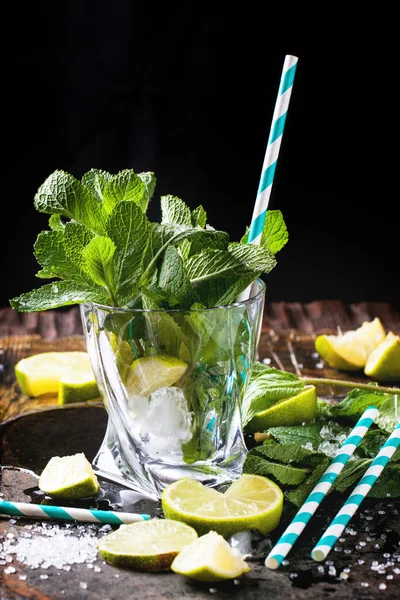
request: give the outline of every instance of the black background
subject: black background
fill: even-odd
[[[278,264],[267,277],[267,300],[303,301],[337,298],[346,302],[387,301],[399,306],[399,199],[395,160],[398,146],[395,133],[397,63],[391,29],[397,21],[394,14],[363,11],[353,14],[339,5],[323,4],[324,9],[294,13],[291,7],[248,2],[237,6],[227,3],[149,3],[122,1],[74,1],[16,4],[2,30],[11,36],[4,54],[3,87],[3,157],[1,238],[2,276],[0,306],[8,306],[10,298],[46,283],[34,276],[39,268],[33,256],[33,245],[39,231],[47,228],[48,216],[36,212],[32,200],[37,189],[54,169],[64,169],[79,178],[92,167],[115,173],[125,168],[156,173],[157,187],[149,209],[150,220],[159,220],[159,196],[170,193],[181,197],[192,209],[202,203],[211,225],[229,232],[232,241],[239,240],[251,218],[285,54],[294,54],[299,60],[269,206],[282,211],[289,231],[289,242],[277,256]]]

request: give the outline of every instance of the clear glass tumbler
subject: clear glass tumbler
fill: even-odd
[[[118,308],[89,303],[81,304],[81,314],[87,349],[108,417],[108,423],[105,438],[93,462],[94,471],[101,476],[158,499],[165,486],[181,477],[190,477],[217,488],[238,478],[241,474],[246,451],[241,422],[241,403],[251,372],[261,331],[265,294],[265,283],[258,279],[252,285],[249,299],[229,305],[197,310],[150,310]]]

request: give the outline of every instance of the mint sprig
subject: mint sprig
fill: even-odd
[[[63,170],[57,170],[48,177],[35,194],[34,205],[39,212],[49,214],[49,229],[38,234],[34,247],[34,255],[41,267],[37,274],[38,279],[52,279],[51,283],[25,293],[10,300],[11,306],[19,312],[41,311],[90,301],[117,307],[133,306],[142,307],[144,295],[163,298],[162,308],[190,309],[192,305],[210,307],[234,302],[239,294],[256,278],[271,271],[276,264],[275,254],[287,243],[287,230],[280,211],[268,211],[261,245],[247,245],[246,232],[240,242],[230,242],[228,233],[216,230],[207,223],[206,211],[200,205],[193,210],[181,199],[173,195],[161,196],[161,223],[150,223],[146,213],[155,190],[156,180],[153,172],[138,173],[126,168],[115,175],[99,169],[91,169],[79,180]]]

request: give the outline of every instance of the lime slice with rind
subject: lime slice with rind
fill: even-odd
[[[283,494],[281,490],[276,484],[265,477],[256,475],[243,474],[239,479],[232,483],[228,490],[222,493],[213,488],[207,487],[195,479],[184,478],[170,484],[163,490],[161,498],[163,511],[167,518],[183,521],[196,529],[200,536],[212,530],[226,538],[240,531],[254,529],[264,534],[268,533],[277,527],[281,517],[283,506]]]
[[[246,563],[242,556],[236,549],[231,547],[224,537],[214,531],[210,532],[200,537],[184,547],[171,564],[171,568],[174,572],[195,580],[205,582],[216,582],[236,578],[251,570],[250,566]]]
[[[315,341],[315,348],[323,360],[330,366],[339,370],[352,371],[360,370],[364,368],[370,354],[386,337],[386,333],[379,318],[375,318],[372,322],[364,322],[358,329],[349,331],[335,335],[319,335]]]
[[[98,543],[98,550],[102,559],[115,566],[130,568],[141,571],[161,571],[169,568],[174,559],[183,548],[198,538],[197,531],[183,522],[164,519],[153,519],[148,521],[144,521],[121,526],[115,531],[104,536]]]
[[[58,394],[58,400],[60,404],[84,401],[99,397],[99,391],[95,379],[88,354],[81,351],[67,351],[65,352],[49,352],[39,353],[20,360],[15,366],[15,375],[22,392],[29,397],[37,397],[47,394]]]
[[[138,395],[146,397],[161,387],[168,387],[172,386],[180,380],[188,368],[188,364],[174,356],[164,355],[157,355],[155,356],[148,356],[139,358],[133,362],[126,376],[126,388],[129,394]]]
[[[246,426],[246,431],[251,432],[261,432],[271,427],[298,425],[312,421],[315,417],[317,412],[317,395],[315,386],[311,385],[306,385],[303,390],[294,396],[282,399],[278,401],[266,410],[256,414]]]
[[[72,500],[93,497],[100,489],[100,485],[90,463],[82,452],[74,455],[69,455],[61,457],[57,456],[51,458],[39,477],[38,486],[41,490],[51,497],[57,499],[65,499]]]
[[[396,382],[400,381],[400,336],[396,335],[392,332],[389,332],[386,337],[370,354],[364,369],[366,375],[379,381],[390,382]]]

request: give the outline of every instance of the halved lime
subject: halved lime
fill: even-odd
[[[68,351],[64,352],[47,352],[36,354],[20,360],[15,366],[15,373],[17,381],[23,393],[32,398],[51,393],[57,393],[59,403],[63,404],[97,398],[99,393],[88,354],[81,351]]]
[[[370,354],[364,369],[366,375],[379,381],[395,382],[400,381],[400,336],[396,335],[392,332],[389,332],[386,337]]]
[[[266,410],[256,414],[246,426],[246,430],[250,432],[260,432],[264,431],[270,427],[298,425],[303,423],[312,421],[315,418],[317,410],[317,397],[315,385],[308,385],[300,392],[294,396],[280,400]]]
[[[256,475],[244,474],[223,493],[206,486],[194,479],[184,478],[170,484],[163,490],[161,500],[164,513],[167,518],[182,521],[195,528],[200,535],[214,531],[226,538],[241,530],[255,529],[265,534],[276,528],[279,523],[283,508],[283,494],[280,488],[266,477]]]
[[[385,331],[379,318],[375,318],[372,322],[364,322],[357,330],[352,330],[336,335],[319,335],[315,341],[315,348],[325,362],[333,368],[349,371],[353,371],[363,369],[371,352],[383,341],[386,336]]]
[[[209,582],[216,582],[236,578],[251,570],[250,566],[246,563],[241,554],[235,549],[231,547],[224,537],[214,531],[210,532],[200,537],[184,547],[171,564],[171,568],[174,572],[198,581]]]
[[[94,472],[91,465],[83,453],[78,453],[74,455],[69,455],[61,457],[57,456],[51,458],[39,477],[38,486],[42,491],[53,498],[60,499],[69,499],[69,500],[86,498],[94,496],[100,490],[100,485]]]
[[[146,397],[161,387],[167,387],[172,386],[181,379],[189,365],[176,357],[167,355],[157,355],[142,357],[134,361],[129,370],[126,376],[126,388],[129,393]]]
[[[116,566],[127,567],[142,571],[156,571],[169,569],[173,560],[184,547],[197,539],[198,535],[194,528],[179,521],[155,518],[151,520],[139,522],[127,525],[122,525],[115,531],[104,536],[98,543],[99,554],[105,561]]]

